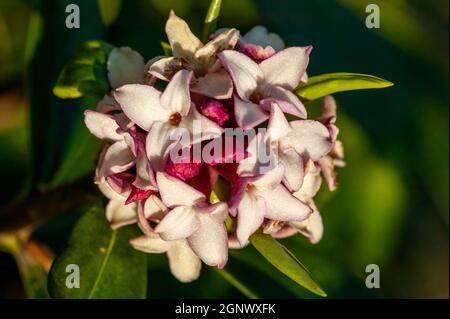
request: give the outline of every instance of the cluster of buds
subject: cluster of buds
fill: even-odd
[[[108,77],[112,91],[99,102],[96,111],[85,111],[85,122],[91,133],[105,142],[97,165],[95,181],[108,200],[105,215],[113,228],[137,223],[143,235],[130,241],[133,248],[150,253],[166,253],[172,273],[179,281],[188,282],[198,278],[202,263],[221,268],[227,264],[229,248],[237,249],[247,246],[251,235],[259,230],[278,239],[302,233],[314,244],[321,239],[323,231],[322,219],[313,199],[320,188],[323,176],[331,191],[336,185],[334,166],[344,166],[342,145],[337,139],[336,108],[333,98],[329,96],[324,99],[324,109],[320,118],[308,120],[306,108],[293,91],[302,82],[307,82],[306,70],[312,46],[285,48],[283,40],[259,25],[241,37],[237,29],[221,29],[211,35],[208,43],[204,44],[192,32],[184,21],[171,12],[165,27],[172,52],[171,57],[155,57],[146,64],[140,54],[128,48],[115,48],[108,57]]]

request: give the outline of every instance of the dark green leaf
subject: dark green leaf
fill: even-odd
[[[84,110],[95,105],[83,99],[75,100],[60,100],[52,92],[60,71],[81,44],[91,39],[101,38],[104,31],[96,1],[68,0],[37,0],[32,2],[33,6],[27,42],[26,54],[27,68],[26,77],[27,95],[29,99],[30,111],[30,120],[31,168],[29,185],[34,189],[45,190],[67,153],[67,141],[72,139],[73,131],[81,132],[77,127],[84,124],[80,120]],[[67,4],[77,4],[80,8],[80,29],[70,29],[65,27],[65,20],[67,16],[65,9]],[[105,73],[104,69],[99,71]],[[87,158],[92,155],[87,154]]]
[[[222,1],[220,0],[212,0],[209,7],[207,14],[204,21],[204,25],[202,37],[205,44],[208,40],[210,34],[216,30],[218,16],[219,16]]]
[[[74,56],[66,65],[59,75],[57,82],[53,90],[54,94],[61,98],[78,98],[84,95],[95,97],[99,99],[107,93],[109,86],[106,74],[106,64],[108,55],[114,47],[102,41],[90,41],[82,44]]]
[[[356,90],[367,89],[375,89],[388,87],[393,85],[393,83],[378,77],[366,74],[348,73],[341,72],[339,73],[331,73],[310,77],[307,83],[299,86],[295,91],[296,94],[303,99],[311,101],[325,96],[331,94],[339,92]]]
[[[273,238],[260,232],[258,232],[250,237],[250,242],[258,251],[263,256],[274,266],[280,271],[299,284],[317,295],[325,297],[327,295],[312,278],[309,272],[291,252],[285,247]]]
[[[49,276],[49,291],[51,296],[55,298],[146,298],[147,274],[146,255],[133,249],[129,243],[130,239],[139,235],[138,229],[134,226],[125,227],[112,231],[105,217],[102,205],[98,203],[89,209],[81,218],[73,230],[66,249],[56,260],[52,266]],[[71,264],[79,265],[80,274],[80,288],[67,288],[66,279],[70,273],[66,273],[66,267]]]

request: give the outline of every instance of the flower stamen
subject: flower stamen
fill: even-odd
[[[169,120],[170,125],[174,126],[178,126],[180,123],[182,119],[182,117],[180,113],[177,112],[170,115]]]

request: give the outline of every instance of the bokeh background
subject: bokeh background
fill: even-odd
[[[347,167],[339,171],[340,188],[331,194],[323,186],[318,203],[324,219],[325,233],[323,241],[313,246],[300,236],[283,241],[309,269],[332,298],[449,298],[449,246],[448,219],[449,215],[448,28],[449,1],[443,0],[344,0],[300,1],[224,0],[218,26],[234,26],[245,32],[255,25],[262,24],[283,37],[288,45],[314,45],[308,73],[312,75],[343,71],[374,74],[394,82],[395,86],[381,90],[348,92],[334,95],[338,103],[338,123],[345,148]],[[130,0],[126,1],[64,0],[0,0],[0,243],[0,298],[45,297],[45,271],[28,256],[38,255],[29,244],[24,252],[19,239],[30,216],[22,216],[19,208],[13,213],[4,207],[32,200],[63,185],[91,175],[98,144],[87,132],[82,123],[82,111],[96,103],[86,99],[68,101],[55,98],[52,88],[63,65],[84,40],[101,39],[118,46],[131,46],[148,59],[163,52],[158,42],[165,39],[164,24],[170,8],[190,23],[194,32],[199,33],[209,2],[205,0]],[[243,297],[240,293],[215,271],[204,267],[200,280],[191,284],[180,284],[169,274],[164,256],[149,256],[149,297]],[[315,297],[273,269],[251,249],[232,254],[228,269],[260,297]],[[33,241],[46,246],[48,255],[61,251],[80,213],[79,209],[70,209],[48,219],[44,216],[31,216],[39,227],[33,228]],[[76,2],[81,8],[81,28],[69,30],[64,27],[65,6]],[[381,289],[367,289],[364,283],[367,264],[378,264],[381,271]],[[365,27],[366,7],[370,3],[379,4],[381,16],[381,29],[369,29]]]

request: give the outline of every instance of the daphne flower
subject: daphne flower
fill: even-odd
[[[197,256],[210,266],[224,267],[228,259],[227,244],[227,231],[224,222],[228,212],[228,206],[224,203],[218,203],[213,205],[207,204],[205,195],[180,180],[170,176],[165,173],[157,172],[157,181],[162,201],[167,206],[171,209],[156,227],[155,232],[160,234],[161,238],[168,241],[186,239],[189,245]]]
[[[201,140],[209,139],[220,135],[222,130],[219,126],[199,113],[190,98],[189,85],[192,76],[192,72],[185,70],[179,70],[171,80],[163,93],[150,86],[136,84],[126,85],[119,88],[114,92],[114,97],[120,105],[127,117],[143,129],[148,132],[146,143],[147,155],[153,168],[159,171],[163,170],[166,161],[169,154],[169,150],[177,144],[176,138],[186,132],[191,132],[191,137],[190,142],[195,143]],[[198,123],[202,134],[197,134],[193,137],[194,122]]]
[[[293,47],[282,50],[271,57],[258,64],[242,53],[230,50],[226,50],[219,54],[219,58],[233,80],[235,87],[236,94],[234,98],[235,118],[239,126],[245,129],[252,128],[268,119],[266,111],[270,111],[271,103],[276,102],[284,112],[292,114],[301,118],[306,118],[306,110],[304,106],[297,96],[292,92],[298,85],[306,69],[309,59],[309,53],[313,47],[309,46],[307,47]]]
[[[311,208],[298,199],[293,196],[281,183],[284,173],[284,166],[278,165],[271,171],[263,175],[259,175],[252,177],[240,177],[233,186],[232,196],[229,202],[230,211],[233,216],[237,216],[237,238],[242,247],[248,243],[248,238],[263,224],[264,218],[281,221],[304,221],[312,212]]]
[[[182,282],[191,282],[199,277],[201,268],[201,261],[188,245],[187,241],[183,239],[172,241],[166,241],[161,239],[159,235],[154,233],[141,236],[142,237],[135,238],[130,241],[131,245],[136,249],[148,253],[166,253],[168,259],[170,270],[175,277]]]
[[[231,80],[221,67],[220,63],[217,59],[217,53],[227,49],[233,49],[237,42],[239,37],[239,32],[235,29],[229,29],[219,34],[206,44],[203,44],[191,31],[186,22],[178,17],[171,11],[166,27],[167,36],[172,49],[173,57],[162,57],[158,59],[150,66],[149,73],[158,78],[167,81],[179,70],[183,68],[194,72],[191,90],[213,98],[224,99],[231,97],[232,93],[232,84]]]
[[[327,129],[323,124],[317,121],[309,120],[301,120],[288,122],[278,105],[273,103],[267,133],[263,141],[257,138],[253,139],[249,145],[248,151],[251,155],[246,159],[242,161],[238,169],[240,175],[250,175],[258,173],[261,169],[261,164],[258,160],[260,152],[259,148],[268,148],[272,155],[276,157],[276,161],[284,167],[283,183],[292,191],[297,191],[302,185],[304,174],[304,164],[310,160],[317,161],[326,155],[330,150],[332,146],[331,138]],[[256,161],[258,165],[253,165]]]

